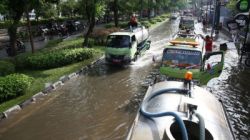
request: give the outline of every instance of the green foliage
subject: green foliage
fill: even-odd
[[[27,36],[28,35],[28,31],[21,31],[17,33],[17,38],[23,38]]]
[[[57,51],[45,54],[32,56],[27,59],[29,60],[27,60],[30,67],[30,68],[35,69],[45,69],[54,68],[58,67],[63,66],[77,62],[93,57],[93,51],[92,49],[82,48],[79,48],[75,49],[69,49]]]
[[[59,39],[50,40],[44,47],[44,48],[48,48],[53,47],[62,42],[63,42],[63,39],[61,38],[57,38]]]
[[[232,13],[234,15],[236,15],[238,12],[236,8],[237,1],[235,0],[233,0],[229,2],[227,6],[227,7],[231,14]]]
[[[5,22],[0,21],[0,29],[2,29],[7,28],[7,24],[6,26]]]
[[[26,52],[28,53],[22,53],[13,57],[10,57],[7,59],[6,60],[15,65],[15,69],[18,70],[26,69],[28,67],[27,62],[28,57],[31,55],[31,52]]]
[[[106,28],[110,28],[115,27],[115,24],[111,22],[112,23],[108,23],[103,26]]]
[[[155,18],[154,21],[158,22],[162,22],[163,20],[160,18]]]
[[[157,21],[153,19],[150,19],[149,21],[151,24],[155,24]]]
[[[127,28],[128,26],[128,21],[123,21],[125,22],[119,22],[119,27],[122,28]]]
[[[96,40],[92,38],[91,37],[88,41],[88,45],[86,45],[90,48],[92,48],[96,43],[96,45],[100,43],[97,43],[98,40]]]
[[[0,60],[0,77],[3,77],[7,75],[11,74],[15,72],[15,65],[8,61],[6,61],[2,60],[1,62]]]
[[[149,28],[151,25],[152,24],[148,21],[143,21],[142,20],[141,25],[145,26]]]
[[[74,9],[75,11],[76,5],[76,1],[74,0],[68,0],[64,2],[62,2],[60,3],[61,11],[62,9],[62,14],[66,16],[72,16]]]
[[[13,98],[26,93],[30,86],[33,79],[33,78],[30,77],[26,75],[22,74],[12,74],[4,77],[0,77],[0,101]]]
[[[90,40],[90,38],[88,42],[88,47],[93,47],[91,46],[96,45],[103,46],[106,39],[108,35],[114,32],[120,31],[119,30],[119,28],[106,28],[104,29],[93,29],[93,30],[89,36],[89,37],[93,39],[94,40]],[[86,34],[86,33],[87,32],[83,33]]]

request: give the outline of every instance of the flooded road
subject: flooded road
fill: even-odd
[[[137,61],[127,66],[118,66],[106,65],[104,61],[100,61],[95,65],[87,70],[58,89],[49,93],[40,100],[33,104],[25,107],[19,112],[0,122],[0,140],[14,140],[18,139],[27,140],[57,140],[61,139],[64,140],[69,139],[76,140],[120,140],[124,138],[129,127],[135,116],[149,84],[151,83],[155,74],[158,74],[159,63],[152,63],[152,55],[155,54],[160,59],[164,47],[167,42],[172,39],[172,35],[177,31],[179,20],[175,21],[169,21],[164,23],[150,32],[151,47],[144,56],[140,57]],[[250,138],[249,129],[249,104],[250,100],[249,93],[249,85],[244,78],[249,79],[250,74],[248,69],[237,65],[238,59],[234,49],[227,51],[226,55],[225,64],[222,75],[218,78],[211,80],[205,88],[212,91],[216,96],[224,101],[227,110],[237,138],[238,139],[246,140]]]

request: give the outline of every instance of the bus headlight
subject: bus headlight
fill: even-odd
[[[124,59],[131,59],[131,56],[130,55],[126,55],[125,54]]]
[[[110,59],[110,55],[109,54],[105,54],[106,58],[109,59]]]

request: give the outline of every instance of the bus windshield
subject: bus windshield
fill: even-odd
[[[179,66],[184,68],[188,68],[197,69],[201,68],[201,64],[202,58],[201,52],[192,50],[174,49],[165,49],[164,52],[162,60],[162,64],[161,65],[173,67],[175,66]]]
[[[189,25],[194,24],[194,20],[185,20],[184,19],[183,24],[188,24]]]
[[[130,36],[122,35],[110,35],[109,37],[108,35],[107,42],[107,47],[123,48],[129,47],[130,43]]]

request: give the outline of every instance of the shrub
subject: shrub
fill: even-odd
[[[90,38],[89,38],[87,47],[88,46],[90,48],[92,48],[95,44],[99,44],[97,42],[97,40]]]
[[[93,29],[93,30],[90,35],[91,38],[95,40],[89,40],[88,45],[88,47],[92,47],[94,45],[104,45],[104,43],[106,39],[109,34],[114,32],[119,31],[119,28],[107,28],[103,29]],[[85,34],[83,35],[85,35],[87,31],[83,33]]]
[[[141,25],[145,26],[149,28],[151,25],[149,22],[150,21],[143,21],[142,20]]]
[[[128,21],[123,21],[125,22],[119,22],[119,27],[122,28],[127,28],[128,26]]]
[[[10,62],[2,60],[1,62],[0,60],[0,77],[3,77],[7,75],[11,74],[15,72],[15,65]]]
[[[162,20],[163,19],[159,18],[154,19],[158,22],[162,22]]]
[[[60,43],[61,42],[63,42],[63,39],[61,38],[57,38],[59,39],[55,39],[48,42],[44,47],[45,48],[53,47]]]
[[[115,24],[113,23],[108,23],[103,26],[106,28],[110,28],[115,27]]]
[[[33,79],[33,78],[30,77],[26,75],[22,74],[12,74],[4,77],[0,77],[0,101],[1,101],[15,97],[26,93],[30,86]]]
[[[84,48],[78,48],[74,49],[69,49],[57,51],[45,54],[37,55],[29,57],[28,60],[27,60],[30,67],[30,68],[35,69],[45,69],[54,68],[67,65],[73,63],[81,61],[93,57],[93,51],[92,49]]]
[[[153,19],[151,19],[148,21],[152,24],[155,24],[157,22]]]
[[[26,68],[27,66],[28,68],[27,61],[28,57],[30,56],[31,52],[27,53],[22,53],[13,57],[11,57],[7,59],[5,59],[15,65],[15,69],[17,70],[21,70]]]

